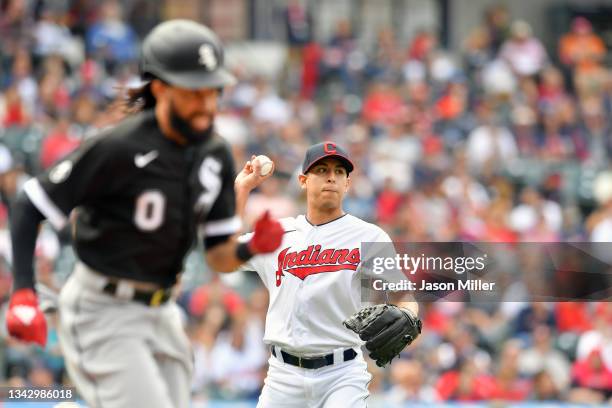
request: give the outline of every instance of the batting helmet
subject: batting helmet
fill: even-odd
[[[174,86],[191,89],[212,88],[220,88],[234,84],[236,79],[223,65],[223,50],[220,40],[208,27],[190,20],[183,20],[178,19],[164,22],[155,27],[145,38],[142,46],[141,67],[140,65],[141,75],[144,80],[150,80],[153,75]]]

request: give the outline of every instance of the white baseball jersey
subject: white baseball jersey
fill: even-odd
[[[281,219],[285,232],[281,246],[273,253],[255,256],[240,269],[257,271],[269,291],[270,299],[266,321],[264,343],[276,345],[289,352],[305,356],[326,354],[337,348],[347,348],[359,346],[363,343],[355,333],[343,326],[342,322],[361,308],[359,269],[362,259],[361,242],[391,242],[390,237],[379,227],[348,214],[322,225],[313,225],[303,216]]]

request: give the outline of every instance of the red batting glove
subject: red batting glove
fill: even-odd
[[[280,246],[284,233],[284,229],[278,221],[270,217],[269,211],[266,211],[256,222],[254,228],[254,233],[251,239],[248,243],[248,247],[252,254],[267,253],[272,252]]]
[[[6,317],[6,323],[9,335],[22,341],[38,343],[42,348],[45,346],[47,338],[47,327],[44,315],[38,306],[38,299],[33,289],[23,288],[14,292],[11,297]]]

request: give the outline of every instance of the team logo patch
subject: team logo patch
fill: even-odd
[[[324,152],[327,154],[334,154],[337,152],[336,148],[336,144],[331,142],[328,142],[324,144]]]
[[[26,325],[30,325],[36,315],[36,311],[34,307],[30,306],[22,305],[18,305],[13,308],[13,312],[18,319]]]
[[[195,207],[196,212],[207,213],[212,207],[220,193],[223,185],[223,182],[221,178],[221,173],[223,166],[222,162],[213,157],[207,157],[202,163],[198,172],[199,180],[204,189],[197,201]]]
[[[52,169],[49,174],[49,180],[53,183],[57,184],[62,182],[67,179],[71,172],[73,167],[73,163],[69,160],[64,160]]]
[[[278,256],[278,269],[276,272],[276,287],[280,286],[284,272],[291,274],[303,280],[308,276],[315,274],[324,273],[336,272],[344,270],[350,270],[355,271],[360,263],[360,252],[359,248],[347,249],[335,249],[333,248],[322,250],[321,245],[311,245],[303,251],[289,252],[290,247],[283,249]]]
[[[205,43],[201,45],[198,51],[199,54],[199,58],[198,62],[202,65],[206,67],[210,71],[215,70],[218,64],[217,58],[215,54],[214,49],[210,44]]]

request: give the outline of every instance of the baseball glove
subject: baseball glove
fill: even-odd
[[[422,326],[420,319],[407,309],[388,304],[379,304],[373,306],[369,306],[362,309],[348,318],[343,323],[347,328],[357,333],[362,340],[366,341],[366,347],[371,357],[379,367],[383,367],[402,351],[405,347],[413,342],[421,332]]]

